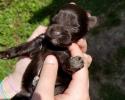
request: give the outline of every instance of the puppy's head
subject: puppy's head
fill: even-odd
[[[50,26],[49,27],[47,30],[47,33],[46,34],[49,39],[53,45],[58,46],[65,47],[71,44],[71,37],[72,37],[70,32],[69,31],[68,27],[64,27],[63,25],[59,24],[53,24]]]
[[[53,45],[61,47],[66,47],[70,45],[72,43],[77,41],[81,38],[87,33],[89,25],[89,21],[90,15],[89,17],[86,11],[85,11],[77,5],[75,4],[70,4],[72,3],[65,5],[52,19],[50,25],[47,30],[46,34],[49,39]]]

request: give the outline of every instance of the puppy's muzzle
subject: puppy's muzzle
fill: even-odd
[[[71,44],[71,35],[67,28],[64,28],[66,27],[59,25],[55,24],[51,26],[50,26],[47,31],[47,35],[46,33],[47,36],[54,45],[62,46],[66,46],[70,44]]]

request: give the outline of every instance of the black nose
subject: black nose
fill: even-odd
[[[57,31],[56,31],[52,33],[52,37],[56,37],[54,38],[58,37],[61,37],[61,32]]]

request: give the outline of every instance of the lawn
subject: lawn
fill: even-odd
[[[48,23],[48,16],[40,21],[35,23],[30,23],[29,19],[30,20],[34,20],[36,18],[32,19],[31,18],[35,12],[49,5],[52,1],[50,0],[30,0],[30,3],[29,0],[0,0],[0,50],[3,50],[9,47],[11,47],[19,44],[24,42],[30,36],[37,26],[41,24],[43,25],[47,25]],[[16,60],[15,59],[13,60],[0,60],[0,79],[1,79],[5,76],[9,74],[9,73],[13,71]]]

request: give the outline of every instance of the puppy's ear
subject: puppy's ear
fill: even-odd
[[[97,17],[95,16],[91,16],[91,14],[87,12],[88,20],[88,29],[90,29],[96,26],[97,24]]]

